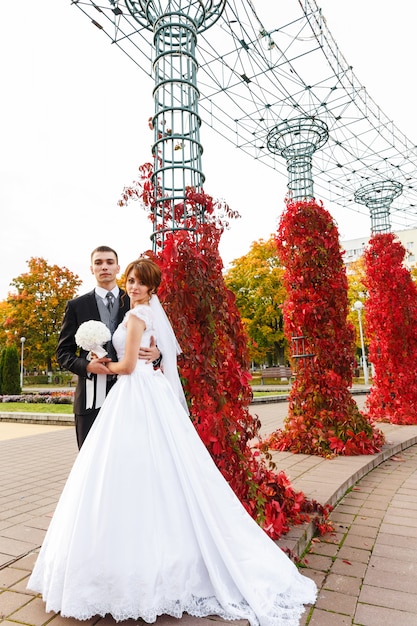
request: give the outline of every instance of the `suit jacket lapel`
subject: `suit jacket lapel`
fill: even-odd
[[[87,294],[88,298],[88,306],[90,311],[91,319],[99,321],[101,321],[100,315],[97,303],[95,289],[92,290],[92,291]]]

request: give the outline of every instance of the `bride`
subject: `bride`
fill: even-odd
[[[119,379],[107,397],[71,471],[51,522],[27,587],[41,593],[48,611],[61,612],[62,616],[85,620],[97,615],[110,614],[117,621],[140,618],[152,624],[159,615],[166,614],[179,618],[185,612],[198,618],[214,614],[228,620],[247,619],[252,626],[296,626],[306,604],[315,602],[316,588],[313,581],[301,575],[293,563],[247,513],[215,465],[189,418],[176,366],[176,353],[179,349],[173,331],[156,295],[161,278],[160,269],[152,260],[142,258],[131,263],[126,270],[126,288],[132,307],[114,334],[113,341],[119,361],[108,363],[109,372],[119,375]],[[150,336],[155,336],[163,356],[164,373],[138,358],[139,345],[149,345]]]

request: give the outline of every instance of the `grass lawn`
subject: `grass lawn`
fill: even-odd
[[[0,412],[21,412],[38,413],[61,414],[73,414],[73,404],[57,404],[35,403],[3,402],[5,403],[0,403]]]
[[[8,412],[12,413],[17,412],[41,413],[58,414],[73,414],[73,404],[57,404],[13,402],[5,402],[0,404],[0,412]],[[277,390],[266,392],[253,392],[254,397],[284,395],[288,395],[288,391],[280,390],[278,387]]]

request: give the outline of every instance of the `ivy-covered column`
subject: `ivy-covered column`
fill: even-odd
[[[303,354],[293,354],[297,359],[296,377],[290,393],[289,413],[283,429],[276,432],[267,443],[274,449],[321,455],[375,453],[380,447],[384,438],[360,412],[350,393],[352,381],[354,346],[354,329],[347,320],[348,305],[346,272],[341,254],[337,229],[330,215],[314,198],[312,168],[312,155],[328,140],[327,126],[321,120],[309,118],[296,118],[279,123],[268,134],[268,148],[284,157],[287,161],[289,201],[281,218],[277,239],[278,254],[285,269],[284,281],[287,291],[287,299],[284,305],[285,332],[289,343],[298,347],[302,341]]]
[[[367,297],[365,301],[365,310],[369,348],[369,359],[373,366],[373,381],[366,405],[370,415],[375,419],[400,424],[417,424],[417,379],[414,366],[417,358],[417,289],[408,270],[404,265],[405,249],[401,243],[390,231],[390,212],[392,201],[402,193],[402,185],[395,181],[387,180],[366,184],[355,193],[355,200],[367,206],[370,210],[372,235],[365,252],[365,285],[367,289]]]
[[[337,454],[351,455],[376,453],[383,442],[383,436],[359,410],[350,392],[352,381],[354,346],[354,328],[347,320],[348,306],[346,273],[340,248],[337,228],[330,214],[319,204],[312,200],[308,202],[289,203],[280,221],[277,238],[278,254],[285,268],[284,281],[288,293],[284,308],[285,331],[289,342],[295,336],[304,336],[305,350],[311,357],[300,361],[290,395],[289,412],[283,429],[276,432],[268,442],[273,449],[326,456]]]
[[[417,424],[417,379],[415,367],[417,360],[417,289],[408,269],[404,266],[403,262],[406,251],[400,241],[391,232],[373,235],[365,252],[365,285],[369,294],[365,304],[367,331],[369,342],[369,359],[373,366],[374,375],[370,392],[366,405],[370,416],[376,419],[398,424]]]

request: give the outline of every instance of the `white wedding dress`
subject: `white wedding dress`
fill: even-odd
[[[313,581],[301,575],[293,563],[247,513],[218,470],[163,373],[140,359],[133,374],[121,376],[109,394],[75,462],[58,504],[27,587],[41,593],[48,611],[61,612],[62,616],[84,620],[96,615],[111,614],[117,621],[141,618],[151,624],[162,613],[180,618],[183,612],[200,617],[216,614],[227,620],[247,618],[252,626],[292,626],[297,624],[306,604],[315,602],[316,588]],[[137,315],[147,323],[142,345],[149,345],[150,335],[156,336],[150,306],[140,305],[128,313],[112,338],[120,360],[123,356],[128,315]]]

